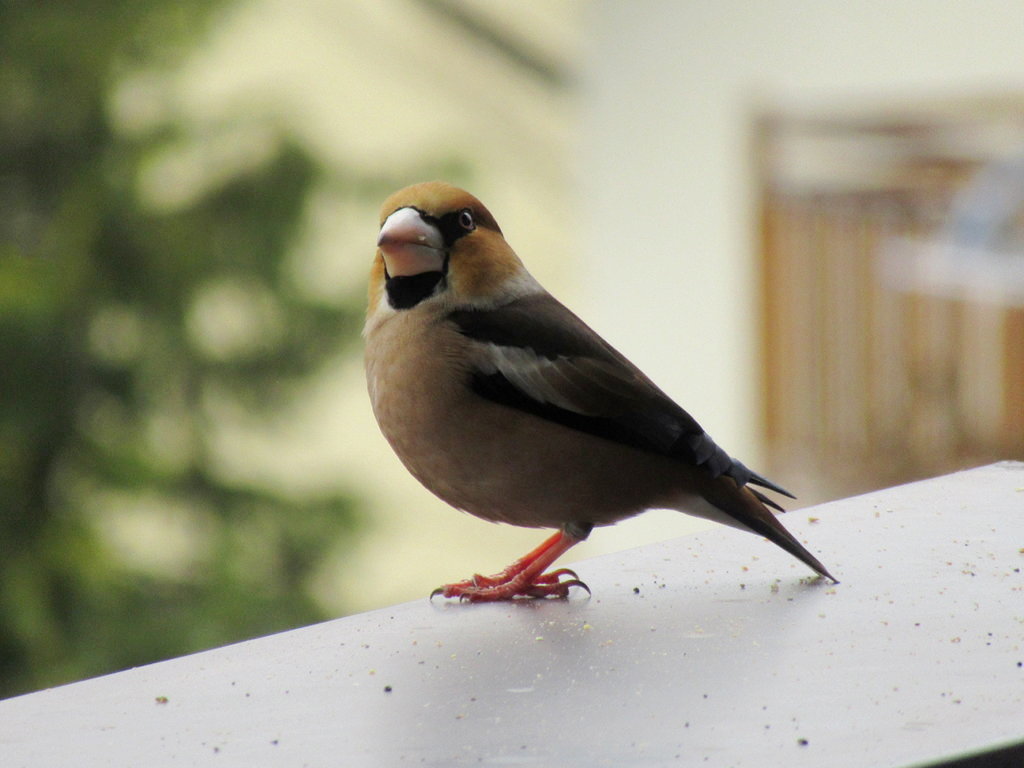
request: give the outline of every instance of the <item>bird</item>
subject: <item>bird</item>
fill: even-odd
[[[833,583],[837,580],[778,520],[771,510],[784,511],[765,491],[796,497],[726,453],[685,409],[679,406],[641,371],[539,284],[506,240],[495,218],[474,195],[443,181],[413,184],[390,195],[381,206],[379,235],[370,273],[364,340],[365,373],[371,406],[380,430],[404,466],[428,490],[453,507],[489,521],[556,530],[535,549],[492,577],[480,575],[439,587],[430,595],[475,602],[568,596],[573,586],[591,592],[571,568],[547,569],[596,527],[610,525],[650,509],[667,507],[763,536]]]

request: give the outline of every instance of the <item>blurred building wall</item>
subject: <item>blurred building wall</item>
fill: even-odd
[[[758,230],[753,132],[758,113],[789,107],[838,109],[851,103],[1024,90],[1024,59],[1019,52],[1024,19],[1017,4],[1001,2],[960,3],[907,0],[837,4],[795,0],[726,0],[714,3],[637,2],[627,4],[597,0],[588,7],[579,174],[588,281],[583,302],[586,316],[690,411],[728,449],[756,466],[762,459],[760,404],[761,391],[756,249]]]
[[[1024,93],[994,93],[957,98],[854,101],[841,108],[767,111],[757,125],[761,235],[759,254],[763,316],[759,331],[764,360],[764,419],[770,464],[813,497],[843,496],[1004,459],[1024,459]]]

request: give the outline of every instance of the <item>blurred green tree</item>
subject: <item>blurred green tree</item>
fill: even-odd
[[[111,89],[131,73],[170,71],[202,36],[220,5],[204,0],[16,0],[0,6],[0,370],[0,697],[325,618],[308,591],[310,576],[328,551],[344,545],[359,522],[351,498],[334,488],[305,499],[268,486],[231,480],[219,467],[215,446],[218,412],[225,402],[253,413],[275,413],[298,384],[354,336],[360,307],[333,305],[304,296],[289,274],[287,254],[301,232],[306,200],[325,174],[319,163],[284,133],[252,163],[218,174],[186,202],[163,208],[143,202],[138,178],[154,155],[181,140],[182,128],[170,117],[141,132],[120,131],[111,116]],[[155,537],[141,561],[115,542]],[[376,196],[374,180],[354,179]]]

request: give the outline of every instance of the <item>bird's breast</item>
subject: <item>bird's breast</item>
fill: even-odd
[[[470,341],[447,321],[416,322],[412,311],[397,313],[367,334],[366,373],[373,409],[381,430],[404,465],[429,490],[453,506],[486,519],[536,527],[555,527],[574,520],[606,524],[651,507],[675,491],[676,462],[574,430],[523,411],[479,397],[471,388]]]
[[[466,351],[467,340],[448,322],[416,316],[418,309],[397,313],[386,322],[377,325],[367,336],[365,359],[368,390],[374,415],[383,434],[408,470],[431,491],[459,507],[457,489],[467,486],[466,453],[473,438],[465,428],[469,398],[474,397],[468,387],[469,376]]]

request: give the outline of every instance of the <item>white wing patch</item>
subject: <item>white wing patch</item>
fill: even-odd
[[[479,344],[478,369],[485,375],[499,373],[525,395],[541,403],[547,403],[581,415],[604,416],[622,410],[617,405],[619,398],[629,392],[629,385],[613,367],[591,358],[560,356],[553,359],[539,355],[529,348],[507,346],[485,343]]]

